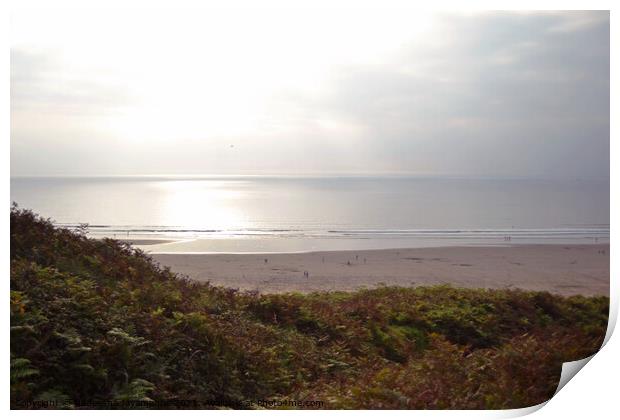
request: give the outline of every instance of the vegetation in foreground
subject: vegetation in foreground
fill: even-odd
[[[143,401],[146,406],[167,400],[168,407],[183,407],[180,400],[192,400],[200,407],[249,407],[247,401],[322,401],[316,408],[498,409],[531,406],[549,399],[555,391],[563,362],[589,356],[599,349],[606,330],[609,303],[607,297],[565,297],[517,290],[473,290],[448,287],[382,288],[351,293],[338,292],[309,294],[260,295],[195,283],[153,263],[147,255],[115,240],[90,240],[82,234],[58,228],[30,212],[13,206],[11,215],[11,399],[13,408],[32,407],[32,401],[56,401],[55,407],[78,408],[97,402]]]

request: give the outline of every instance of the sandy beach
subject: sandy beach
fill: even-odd
[[[484,288],[518,288],[567,295],[609,295],[609,244],[591,245],[526,245],[483,247],[449,247],[431,248],[268,254],[152,254],[153,258],[162,265],[171,267],[173,271],[187,275],[197,281],[244,290],[254,290],[265,293],[305,292],[339,290],[348,291],[385,285],[411,286],[449,284],[459,287]]]

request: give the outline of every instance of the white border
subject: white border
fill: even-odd
[[[612,335],[604,349],[591,360],[584,369],[541,409],[532,414],[532,418],[548,419],[567,418],[609,418],[616,408],[619,367],[620,342]],[[613,51],[618,48],[618,10],[611,1],[471,1],[467,2],[434,0],[431,5],[433,9],[455,10],[510,9],[532,10],[611,9],[612,54],[611,58],[612,78],[611,116],[617,109],[618,87],[614,80],[620,70],[618,63],[618,54]],[[10,199],[9,188],[10,171],[9,82],[9,12],[7,2],[0,2],[0,41],[3,47],[0,57],[0,97],[0,127],[3,151],[0,155],[1,169],[4,174],[0,187],[7,203]],[[371,418],[382,414],[404,418],[418,417],[427,418],[491,418],[520,416],[532,410],[474,412],[469,411],[445,412],[392,411],[385,413],[370,411],[323,412],[320,416],[350,416]],[[9,235],[8,217],[2,218],[2,263],[5,297],[2,302],[5,319],[3,331],[2,347],[5,352],[5,363],[0,363],[1,375],[6,386],[0,394],[5,410],[9,408],[9,374],[6,353],[9,347],[8,309]],[[281,1],[275,0],[253,1],[233,0],[217,2],[210,1],[176,0],[173,5],[198,6],[202,5],[245,6],[261,7],[282,5],[292,7],[297,5],[354,7],[373,6],[380,3],[363,0],[353,1],[331,1],[317,0],[310,2]],[[181,415],[201,419],[206,416],[229,417],[275,418],[292,414],[301,417],[315,417],[317,412],[279,412],[275,411],[253,412],[188,412]],[[74,0],[38,1],[24,0],[12,2],[14,7],[80,7],[91,6],[96,3]],[[616,120],[611,120],[611,180],[612,192],[618,184],[618,171],[613,168],[620,163],[618,159],[618,148],[615,141],[618,132]],[[109,0],[97,5],[112,6],[153,7],[167,6],[173,3],[159,0],[143,1]],[[84,412],[34,412],[12,411],[10,416],[17,418],[41,415],[50,418],[61,418],[82,417]],[[615,245],[618,238],[615,228],[616,215],[620,213],[620,208],[617,195],[611,195],[611,239]],[[618,306],[618,289],[613,279],[611,284],[612,312],[610,327],[617,320]],[[118,415],[129,415],[136,417],[166,418],[171,414],[164,411],[147,412],[118,412]],[[380,5],[409,6],[415,5],[421,8],[431,8],[426,4],[410,1],[383,1]],[[618,272],[618,261],[613,246],[611,252],[611,278],[615,279]],[[110,411],[88,411],[88,417],[103,418],[110,416]]]

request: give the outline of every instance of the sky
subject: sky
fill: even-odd
[[[609,174],[610,108],[609,12],[433,12],[410,9],[366,8],[161,9],[163,8],[14,9],[11,18],[11,176],[90,176],[160,174],[394,174],[503,177],[606,178]]]

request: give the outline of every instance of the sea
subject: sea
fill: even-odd
[[[610,226],[610,185],[608,179],[518,179],[394,176],[136,176],[132,177],[15,177],[11,179],[11,200],[23,208],[27,208],[63,227],[75,229],[86,223],[89,236],[97,238],[107,237],[132,241],[147,251],[157,253],[252,253],[379,249],[416,247],[539,244],[584,244],[609,242]]]

